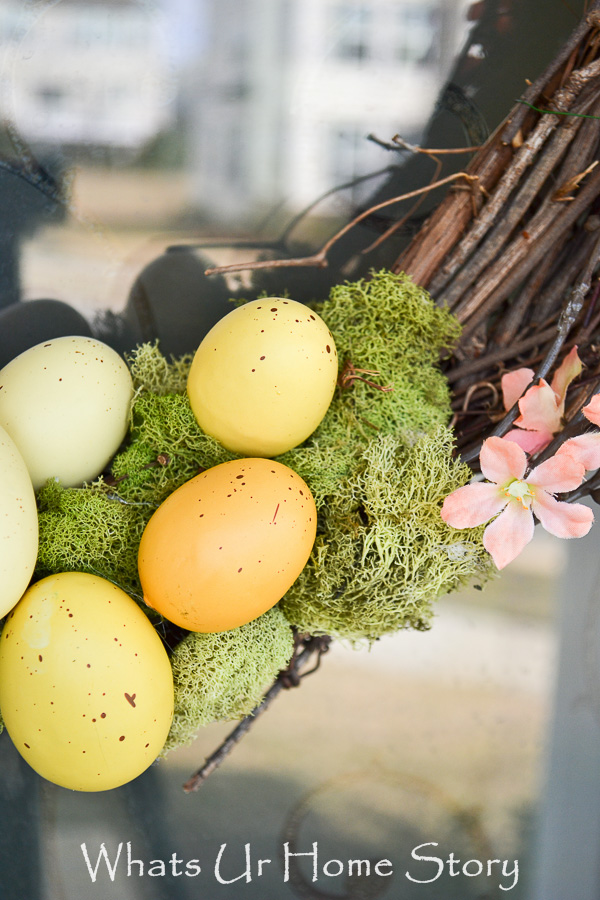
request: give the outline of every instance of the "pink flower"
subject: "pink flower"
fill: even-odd
[[[567,440],[558,450],[555,456],[570,456],[583,465],[586,470],[590,471],[600,468],[600,432],[592,431]],[[582,412],[591,423],[600,426],[600,395],[596,393],[588,405],[582,408]]]
[[[472,483],[456,490],[445,499],[440,513],[447,524],[459,529],[474,527],[493,519],[484,531],[483,544],[500,570],[517,557],[534,535],[534,514],[549,533],[562,538],[576,538],[587,534],[593,522],[593,513],[587,506],[555,500],[554,494],[575,489],[581,484],[585,473],[584,465],[571,454],[556,455],[534,468],[527,475],[527,458],[523,449],[514,442],[497,437],[491,437],[484,441],[480,455],[481,472],[488,481]]]
[[[521,368],[503,376],[501,382],[504,405],[507,412],[518,401],[520,415],[514,422],[515,427],[504,436],[506,440],[515,442],[530,454],[537,453],[549,444],[554,434],[562,429],[566,392],[571,381],[580,374],[582,367],[577,350],[574,346],[554,375],[550,385],[542,378],[539,383],[526,390],[534,377],[533,369]]]

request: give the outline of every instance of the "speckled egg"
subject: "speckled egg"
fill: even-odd
[[[152,516],[142,536],[139,549],[139,572],[146,602],[167,619],[191,631],[210,633],[232,629],[253,620],[277,603],[297,578],[308,560],[316,534],[316,512],[314,500],[306,483],[287,466],[262,458],[247,458],[216,465],[188,481],[169,496]]]
[[[117,450],[127,431],[133,390],[132,378],[125,362],[114,350],[102,342],[82,336],[69,336],[53,339],[30,348],[8,363],[0,372],[0,424],[13,439],[27,465],[34,488],[39,489],[48,478],[58,478],[64,486],[77,486],[98,476]]]
[[[136,778],[153,762],[164,745],[173,716],[173,684],[171,666],[162,642],[143,611],[123,590],[97,576],[81,573],[65,573],[49,576],[31,586],[7,618],[0,640],[0,708],[9,734],[19,753],[42,777],[61,786],[80,791],[100,791],[114,788]]]
[[[308,307],[295,301],[279,298],[267,298],[243,304],[220,320],[205,337],[195,354],[188,378],[187,391],[192,409],[200,427],[231,451],[248,456],[275,457],[303,442],[318,426],[330,405],[337,381],[338,361],[333,336],[322,319]]]
[[[4,616],[19,600],[29,584],[36,562],[38,546],[38,519],[35,495],[27,468],[16,446],[5,430],[0,427],[0,617]]]

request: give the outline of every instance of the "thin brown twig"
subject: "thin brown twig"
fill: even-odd
[[[401,229],[408,220],[413,217],[423,202],[425,195],[423,194],[414,202],[405,215],[395,222],[389,228],[367,247],[362,252],[363,256],[373,251]],[[435,170],[431,180],[430,184],[438,180],[442,167],[442,162],[434,156],[430,157],[436,161]]]
[[[266,711],[274,700],[283,690],[299,683],[300,678],[312,673],[318,666],[307,672],[301,671],[312,656],[316,653],[318,663],[323,653],[329,649],[331,639],[327,636],[307,638],[301,645],[302,649],[294,654],[288,668],[279,675],[258,706],[248,715],[243,718],[218,747],[205,761],[203,765],[193,773],[183,785],[184,793],[190,793],[198,790],[210,775],[214,771],[223,763],[237,744],[251,728],[259,716]]]
[[[598,238],[593,252],[579,282],[574,287],[565,305],[559,321],[556,337],[549,348],[535,375],[534,384],[545,378],[556,361],[581,311],[586,296],[591,286],[591,282],[594,271],[600,260],[600,238]],[[496,436],[503,436],[509,429],[519,412],[518,401],[513,406],[492,433]]]
[[[454,304],[487,266],[492,262],[533,203],[540,189],[559,160],[565,153],[574,134],[582,125],[582,120],[571,120],[553,135],[548,151],[538,159],[532,171],[511,201],[509,195],[524,171],[525,154],[521,158],[521,165],[517,171],[511,166],[506,174],[500,195],[494,193],[493,204],[488,204],[478,220],[479,226],[474,225],[458,246],[452,257],[442,268],[430,287],[431,291],[442,300],[450,305]],[[466,265],[461,264],[472,252],[476,244],[485,238],[485,242]],[[497,215],[502,208],[502,216]]]
[[[360,222],[379,210],[410,198],[415,197],[456,180],[463,178],[471,184],[477,185],[479,177],[463,172],[459,172],[448,176],[434,183],[381,202],[364,211],[353,219],[329,239],[317,253],[309,256],[288,259],[264,260],[242,263],[238,263],[217,267],[212,267],[205,270],[206,275],[271,268],[298,267],[317,267],[324,268],[328,266],[327,255],[332,246]]]
[[[475,359],[464,361],[461,365],[449,370],[445,373],[447,381],[451,384],[462,379],[467,378],[495,365],[510,359],[514,359],[525,353],[532,348],[545,343],[555,334],[555,327],[549,327],[509,347],[505,347],[486,352],[485,356]]]
[[[420,154],[436,156],[445,155],[458,155],[472,152],[476,152],[481,149],[481,145],[455,148],[425,148],[421,146],[410,143],[397,134],[392,139],[393,143],[398,145],[401,149],[405,149],[415,154]]]

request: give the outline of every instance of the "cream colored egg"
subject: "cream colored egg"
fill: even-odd
[[[230,450],[245,456],[268,457],[276,456],[301,443],[314,431],[326,413],[332,399],[338,375],[338,360],[333,336],[322,319],[308,307],[295,301],[279,298],[267,298],[248,303],[232,311],[214,326],[201,343],[194,357],[187,384],[188,395],[193,412],[200,427]]]
[[[8,363],[0,372],[0,423],[13,439],[27,465],[34,488],[39,489],[48,478],[57,478],[66,486],[77,486],[98,476],[117,450],[127,431],[133,388],[131,375],[125,362],[114,350],[103,343],[87,337],[69,336],[46,341],[31,348]]]
[[[19,600],[28,586],[35,566],[38,547],[38,522],[35,495],[27,468],[15,444],[4,429],[0,427],[0,617],[4,616]]]
[[[50,576],[32,585],[9,615],[0,638],[0,708],[8,732],[18,752],[42,777],[64,787],[80,791],[100,791],[115,788],[137,777],[156,759],[166,740],[173,714],[173,683],[170,663],[162,642],[147,617],[130,597],[109,581],[94,575],[70,572]]]

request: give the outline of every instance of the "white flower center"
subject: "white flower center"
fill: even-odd
[[[513,499],[518,501],[526,508],[530,507],[533,496],[532,491],[528,483],[522,480],[514,480],[505,488],[505,492],[509,499]]]

